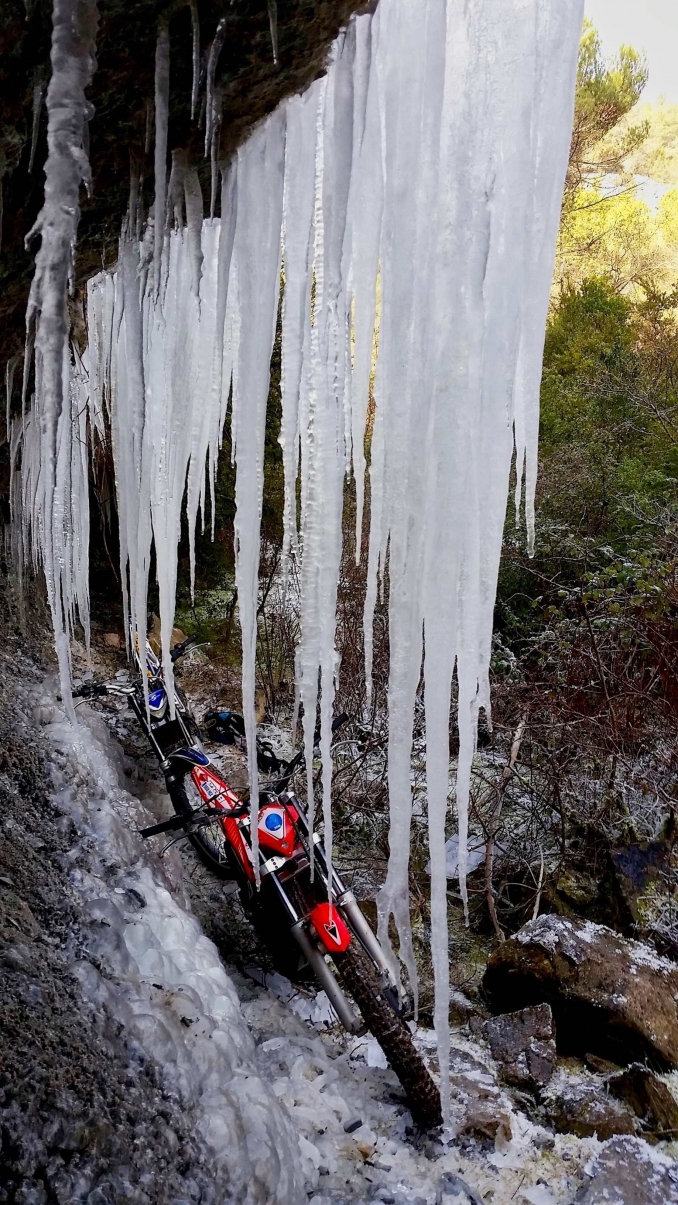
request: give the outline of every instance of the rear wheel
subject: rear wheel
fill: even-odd
[[[355,940],[345,952],[332,956],[343,983],[358,1007],[368,1028],[379,1043],[392,1069],[398,1077],[407,1095],[414,1120],[427,1129],[442,1125],[442,1117],[439,1091],[415,1047],[410,1031],[401,1016],[392,1007],[379,983],[372,964]]]

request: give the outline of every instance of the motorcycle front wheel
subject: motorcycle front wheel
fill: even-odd
[[[373,965],[355,939],[344,952],[332,956],[344,986],[353,998],[368,1028],[381,1047],[392,1069],[398,1077],[407,1095],[413,1119],[426,1130],[442,1125],[441,1101],[439,1091],[415,1046],[409,1029],[404,1020],[392,1006],[380,985]]]

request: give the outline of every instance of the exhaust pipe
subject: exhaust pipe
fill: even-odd
[[[352,891],[346,890],[335,902],[345,915],[351,927],[368,954],[379,970],[386,975],[391,986],[396,986],[396,982],[393,972],[377,939],[361,910]]]
[[[315,976],[328,998],[341,1023],[348,1032],[355,1034],[362,1029],[362,1021],[357,1018],[340,986],[334,977],[324,958],[312,941],[302,919],[295,924],[291,926],[291,930],[303,953],[312,969]]]

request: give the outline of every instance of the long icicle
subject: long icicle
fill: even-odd
[[[155,67],[155,150],[154,154],[155,196],[153,210],[154,222],[153,271],[154,290],[157,296],[160,289],[161,277],[161,263],[165,232],[166,206],[168,116],[169,96],[170,60],[169,33],[167,25],[163,23],[159,26],[156,46]]]
[[[255,874],[259,876],[257,813],[259,801],[256,746],[255,685],[258,608],[258,581],[260,526],[263,494],[263,463],[267,399],[279,293],[283,188],[284,111],[279,111],[253,134],[248,143],[238,153],[238,219],[234,249],[240,307],[247,320],[242,323],[233,401],[233,442],[237,468],[235,534],[236,572],[242,642],[242,697],[248,755],[252,820],[251,829]]]
[[[69,325],[67,298],[73,278],[73,255],[79,218],[79,192],[81,183],[90,184],[90,170],[83,144],[85,123],[90,107],[84,93],[94,73],[98,12],[96,0],[54,0],[51,57],[52,73],[47,92],[48,154],[45,166],[45,202],[27,242],[39,235],[41,239],[27,309],[28,349],[34,333],[35,385],[33,416],[34,439],[39,439],[39,475],[29,511],[33,543],[44,569],[49,604],[54,629],[62,692],[68,712],[73,716],[70,687],[70,653],[68,633],[72,618],[73,580],[69,577],[66,547],[68,519],[58,502],[58,474],[65,457],[70,461],[71,422],[68,343]],[[31,359],[27,350],[24,362],[24,398]]]
[[[191,121],[195,120],[199,90],[200,74],[200,21],[197,0],[189,0],[192,26],[192,77],[191,100]]]

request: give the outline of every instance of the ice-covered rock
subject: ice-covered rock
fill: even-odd
[[[545,1086],[551,1078],[556,1058],[556,1048],[550,1007],[544,1004],[490,1019],[483,1025],[483,1032],[490,1046],[493,1058],[501,1064],[501,1074],[505,1082],[518,1087],[533,1089]]]
[[[634,1135],[637,1130],[636,1119],[622,1103],[605,1092],[604,1088],[589,1075],[568,1074],[564,1069],[556,1074],[543,1096],[548,1118],[557,1132],[575,1134],[581,1138],[596,1137],[602,1141],[617,1135]]]
[[[575,1198],[576,1205],[674,1205],[678,1200],[678,1178],[674,1161],[652,1150],[642,1141],[629,1137],[618,1137],[607,1143],[601,1152],[586,1169],[591,1181],[582,1187]]]
[[[652,1140],[652,1136],[670,1139],[678,1138],[678,1103],[667,1084],[648,1067],[637,1063],[629,1067],[624,1071],[610,1076],[607,1081],[607,1089],[613,1096],[622,1101],[630,1107],[643,1124],[645,1133]]]

